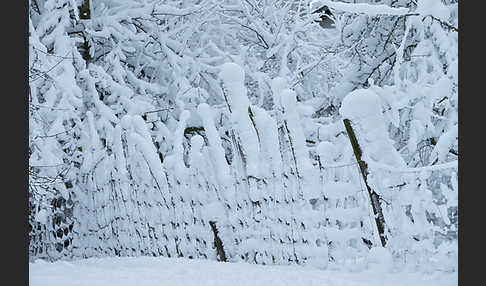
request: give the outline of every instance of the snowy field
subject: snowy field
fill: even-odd
[[[241,286],[245,285],[260,286],[308,285],[323,286],[375,286],[379,285],[388,286],[438,286],[457,285],[458,281],[457,273],[436,273],[430,274],[401,272],[395,273],[388,273],[377,270],[369,270],[358,272],[341,272],[329,270],[320,270],[310,267],[288,266],[266,266],[241,263],[222,263],[204,260],[192,260],[180,258],[172,259],[160,257],[140,257],[136,258],[94,258],[69,262],[61,261],[50,263],[39,260],[29,264],[29,286],[77,286],[81,285],[98,286],[153,286],[160,285],[183,286],[208,285]]]

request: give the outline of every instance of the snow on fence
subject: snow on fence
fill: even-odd
[[[162,160],[153,142],[153,134],[141,117],[136,115],[125,115],[108,136],[112,152],[101,155],[102,150],[96,145],[95,134],[87,135],[88,153],[78,170],[77,181],[68,184],[43,184],[43,193],[31,198],[30,257],[50,260],[108,256],[156,256],[202,258],[227,261],[245,261],[258,264],[311,264],[326,268],[330,262],[351,267],[362,267],[369,258],[369,251],[380,245],[367,192],[356,160],[337,161],[332,154],[332,144],[323,141],[315,149],[316,159],[312,160],[295,107],[295,93],[281,85],[275,85],[277,112],[274,118],[264,110],[250,105],[246,97],[241,68],[231,63],[223,67],[223,82],[227,99],[227,114],[231,124],[230,135],[232,160],[228,160],[218,131],[212,118],[213,109],[202,103],[196,112],[203,124],[202,133],[186,139],[184,130],[191,115],[184,110],[172,139],[172,152]],[[457,165],[416,169],[407,169],[399,164],[376,162],[366,156],[370,152],[384,151],[366,137],[360,136],[369,170],[369,184],[378,193],[386,222],[387,248],[397,262],[406,265],[431,265],[434,259],[449,259],[445,267],[453,267],[457,250],[457,172],[451,172]],[[385,138],[383,134],[374,134],[374,138]]]

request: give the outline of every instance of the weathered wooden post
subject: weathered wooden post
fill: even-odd
[[[362,155],[362,152],[352,127],[349,119],[344,119],[343,121],[356,158],[366,187],[369,194],[373,212],[375,217],[375,220],[381,242],[382,246],[385,247],[386,245],[385,225],[386,225],[384,217],[381,206],[379,200],[379,195],[372,189],[370,187],[367,181],[368,169],[367,163],[361,159]]]
[[[90,0],[83,0],[82,4],[78,7],[79,9],[79,15],[80,19],[91,19],[91,17]]]
[[[218,235],[218,231],[216,227],[216,222],[214,221],[209,221],[209,223],[213,232],[214,236],[214,243],[219,257],[219,261],[227,262],[225,261],[227,261],[222,242]]]

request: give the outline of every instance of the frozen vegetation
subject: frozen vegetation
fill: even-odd
[[[458,155],[458,4],[452,0],[362,0],[358,1],[272,0],[251,1],[229,0],[29,0],[29,248],[31,285],[156,285],[195,285],[207,277],[208,285],[395,285],[451,285],[457,281],[458,192],[457,167]]]

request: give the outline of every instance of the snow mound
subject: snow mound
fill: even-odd
[[[381,113],[381,103],[379,97],[375,93],[370,90],[363,89],[359,89],[352,92],[347,96],[343,99],[341,108],[339,112],[343,117],[351,120],[371,116],[375,116]]]
[[[381,247],[374,247],[372,248],[371,248],[368,254],[368,262],[369,262],[372,269],[381,269],[385,271],[390,271],[391,267],[392,269],[393,261],[392,256],[388,249]]]
[[[343,118],[350,120],[363,153],[363,159],[366,161],[376,162],[397,168],[405,167],[406,165],[403,159],[394,147],[394,143],[389,137],[385,123],[385,119],[382,112],[381,101],[378,95],[374,92],[368,89],[359,89],[350,93],[343,99],[341,107],[339,111]]]
[[[245,75],[244,71],[238,64],[229,62],[231,63],[226,63],[222,65],[220,74],[219,75],[222,80],[226,83],[239,83],[244,82]]]

